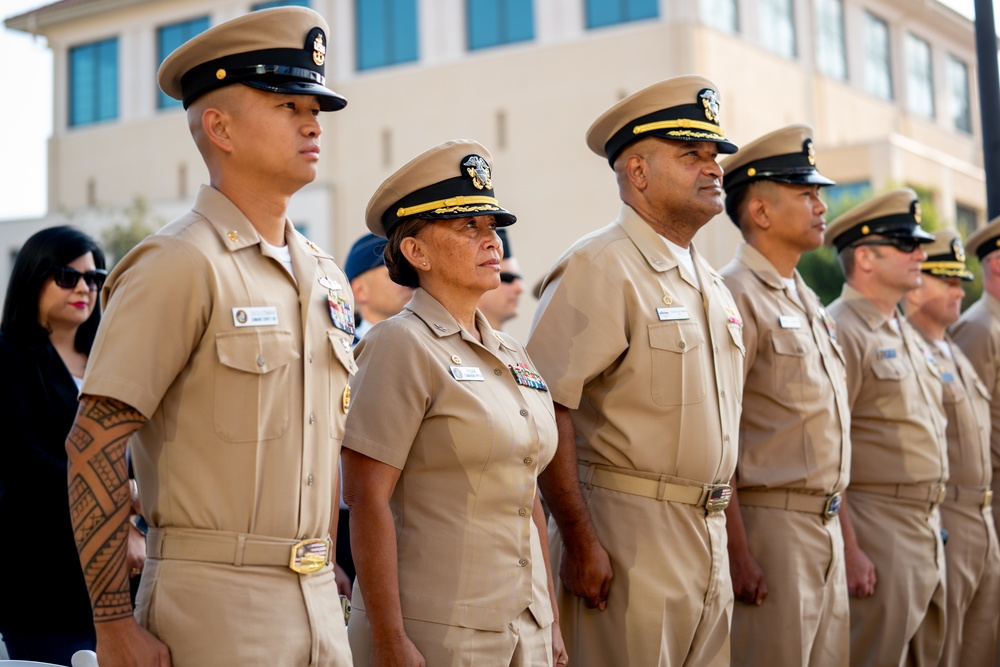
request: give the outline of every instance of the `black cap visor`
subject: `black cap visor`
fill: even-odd
[[[309,95],[316,96],[320,104],[321,111],[327,112],[340,110],[346,106],[347,102],[344,97],[320,84],[295,80],[281,80],[275,77],[268,79],[246,80],[239,82],[250,87],[267,92],[294,95]]]

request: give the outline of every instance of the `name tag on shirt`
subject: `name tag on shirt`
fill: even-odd
[[[665,321],[686,320],[690,319],[687,307],[681,306],[678,307],[661,307],[656,309],[657,314],[659,321]]]
[[[890,348],[886,347],[884,348],[878,348],[877,353],[877,357],[879,360],[886,359],[893,359],[897,357],[897,352],[895,348]]]
[[[278,316],[276,307],[237,307],[232,309],[234,326],[238,327],[253,326],[272,326],[278,324]]]
[[[450,372],[454,378],[459,381],[484,381],[484,377],[479,367],[450,366],[449,368]]]
[[[800,317],[789,315],[779,316],[779,323],[781,328],[786,329],[797,329],[801,328]]]

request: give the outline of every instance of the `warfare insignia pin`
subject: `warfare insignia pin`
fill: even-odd
[[[701,89],[698,95],[699,100],[704,108],[706,118],[715,123],[719,123],[720,102],[717,92],[711,89]]]
[[[492,185],[490,167],[486,160],[480,156],[472,154],[463,159],[461,166],[466,168],[466,172],[472,180],[474,187],[478,190],[487,189],[492,190]]]

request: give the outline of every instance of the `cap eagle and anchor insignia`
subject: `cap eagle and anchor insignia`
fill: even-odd
[[[462,165],[471,179],[474,186],[477,190],[487,189],[491,191],[492,187],[491,174],[489,165],[484,158],[477,155],[470,155],[463,160]]]

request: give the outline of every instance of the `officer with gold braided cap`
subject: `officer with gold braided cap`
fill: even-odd
[[[733,665],[847,667],[849,655],[848,604],[839,505],[850,471],[850,420],[843,360],[831,318],[795,268],[802,254],[823,245],[826,206],[820,198],[820,188],[834,183],[818,171],[812,128],[800,123],[766,134],[724,161],[727,212],[745,237],[733,260],[721,270],[743,319],[745,386],[734,497],[726,511],[730,561],[735,597],[731,649]],[[811,614],[800,613],[808,603]]]
[[[539,480],[552,513],[553,563],[560,571],[559,606],[570,657],[574,665],[664,665],[728,663],[732,592],[725,543],[725,515],[736,458],[742,388],[742,319],[722,278],[698,253],[691,241],[699,229],[723,210],[722,171],[716,156],[737,151],[720,126],[720,97],[716,85],[700,76],[683,76],[656,83],[615,104],[595,121],[586,135],[589,148],[612,165],[622,206],[616,221],[574,243],[547,275],[527,348],[553,393],[560,436],[556,459]]]
[[[329,29],[321,15],[302,7],[287,7],[251,13],[213,27],[181,46],[162,63],[158,79],[163,92],[184,102],[189,128],[208,169],[210,184],[202,187],[191,211],[144,240],[115,267],[102,298],[106,308],[83,384],[80,409],[68,443],[73,523],[94,608],[98,658],[103,667],[129,664],[323,666],[352,665],[335,578],[331,537],[337,531],[337,466],[352,373],[353,301],[346,278],[331,256],[298,233],[285,213],[291,196],[316,178],[321,146],[320,112],[343,108],[345,99],[324,85]],[[144,515],[150,525],[146,563],[134,618],[122,558],[129,495],[124,452],[128,440]]]
[[[935,238],[920,228],[920,209],[916,194],[906,187],[870,199],[836,218],[826,231],[826,244],[836,247],[846,279],[842,294],[828,309],[837,323],[837,336],[845,357],[851,417],[852,461],[850,483],[841,512],[850,603],[851,665],[937,664],[944,643],[945,619],[944,558],[938,507],[945,497],[948,466],[941,374],[928,345],[897,308],[905,293],[921,285],[921,263],[928,258],[922,247]]]
[[[948,538],[945,544],[947,583],[947,632],[940,666],[992,665],[996,646],[997,628],[997,610],[1000,606],[1000,553],[992,509],[992,464],[990,450],[990,411],[989,394],[971,362],[946,332],[958,320],[964,295],[962,283],[974,279],[965,264],[965,252],[960,238],[954,230],[935,231],[935,242],[925,246],[928,257],[922,265],[922,283],[903,298],[907,319],[922,335],[940,371],[946,416],[949,475],[946,498],[940,508],[942,524]]]

